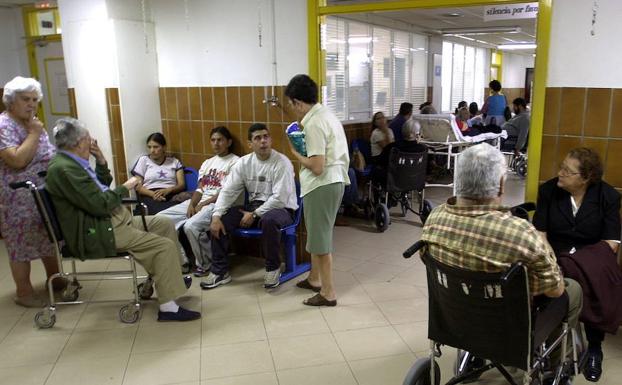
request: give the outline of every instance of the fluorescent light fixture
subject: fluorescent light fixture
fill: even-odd
[[[476,35],[496,33],[517,33],[521,32],[521,27],[475,27],[473,28],[453,28],[443,29],[440,31],[443,36],[462,35]]]
[[[538,46],[535,44],[503,44],[496,47],[500,50],[521,50],[534,49]]]

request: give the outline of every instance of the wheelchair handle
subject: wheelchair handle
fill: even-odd
[[[510,269],[505,272],[500,279],[502,283],[506,283],[510,278],[516,274],[522,269],[523,263],[521,262],[516,262],[511,265]]]
[[[412,245],[405,251],[403,253],[403,257],[407,259],[408,258],[409,258],[415,253],[421,249],[425,244],[425,242],[421,240],[419,240]]]
[[[26,188],[30,186],[33,183],[29,181],[21,181],[19,182],[14,182],[9,184],[10,188],[14,189],[15,190],[22,188]]]

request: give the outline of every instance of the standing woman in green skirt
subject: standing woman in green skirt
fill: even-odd
[[[318,103],[318,86],[309,76],[301,74],[293,77],[285,89],[285,94],[289,108],[300,122],[305,135],[306,145],[306,157],[296,151],[289,141],[291,151],[302,165],[299,176],[307,236],[306,250],[311,254],[312,260],[311,271],[306,279],[297,283],[298,287],[314,291],[318,293],[302,302],[310,306],[335,306],[337,303],[332,274],[332,259],[333,227],[343,195],[345,185],[350,184],[348,173],[349,158],[347,142],[343,126],[337,117],[325,107]]]

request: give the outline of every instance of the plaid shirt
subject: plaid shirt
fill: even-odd
[[[512,216],[507,207],[491,205],[457,206],[453,197],[447,202],[434,209],[427,220],[423,229],[422,240],[426,241],[430,255],[437,260],[448,265],[474,271],[495,272],[505,271],[513,262],[522,261],[528,270],[531,295],[538,295],[558,287],[562,278],[554,253],[550,247],[537,232],[530,222]]]

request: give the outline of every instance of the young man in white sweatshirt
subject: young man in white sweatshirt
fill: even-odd
[[[212,262],[210,273],[201,284],[202,289],[211,289],[230,282],[228,255],[231,232],[238,228],[258,227],[262,229],[261,248],[266,261],[266,270],[264,281],[264,288],[273,288],[279,285],[280,273],[280,260],[281,228],[292,223],[294,212],[298,208],[292,162],[284,155],[271,148],[272,142],[269,131],[264,124],[257,123],[250,126],[248,133],[249,146],[253,152],[240,158],[233,167],[217,199],[212,217],[210,228],[212,239]],[[238,195],[245,190],[248,194],[247,206],[234,206]]]

